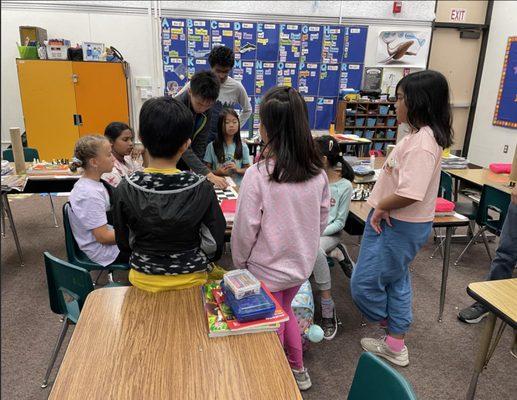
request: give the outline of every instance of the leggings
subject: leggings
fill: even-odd
[[[297,286],[272,293],[289,317],[289,320],[280,324],[280,328],[277,332],[280,340],[285,351],[291,368],[298,370],[303,370],[303,355],[301,335],[299,329],[297,321],[292,309],[291,304],[301,285],[297,285]]]

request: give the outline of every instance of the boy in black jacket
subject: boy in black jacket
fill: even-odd
[[[191,143],[190,139],[193,128],[192,114],[184,104],[169,97],[148,99],[142,106],[139,120],[140,138],[150,157],[149,166],[143,171],[125,177],[114,192],[113,213],[117,244],[121,250],[131,254],[129,280],[135,286],[145,290],[155,292],[174,289],[181,289],[203,284],[206,280],[210,262],[219,259],[222,253],[226,223],[211,183],[204,177],[191,172],[182,172],[176,168],[176,164]]]

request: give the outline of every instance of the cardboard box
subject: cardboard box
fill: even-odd
[[[20,45],[24,47],[27,37],[32,42],[39,42],[40,45],[43,45],[44,41],[47,40],[47,32],[45,29],[33,26],[19,26],[20,40]]]

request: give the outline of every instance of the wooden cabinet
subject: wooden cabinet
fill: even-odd
[[[91,134],[103,134],[105,128],[110,122],[117,121],[129,123],[129,112],[127,82],[122,63],[61,61],[55,60],[19,60],[17,65],[19,84],[26,132],[29,146],[38,149],[40,158],[47,160],[66,158],[71,158],[75,143],[79,137]]]
[[[385,101],[381,102],[373,101],[343,101],[338,102],[336,125],[336,132],[346,134],[355,134],[361,137],[370,139],[373,143],[372,149],[384,151],[388,144],[395,144],[397,133],[397,124],[395,112],[394,102]]]

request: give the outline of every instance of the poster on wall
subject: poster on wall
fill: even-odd
[[[219,45],[223,45],[233,50],[234,48],[234,23],[226,21],[216,21],[212,20],[210,22],[212,47]]]
[[[209,26],[208,21],[187,19],[186,21],[187,27],[188,38],[187,42],[187,46],[188,56],[195,58],[202,58],[207,57],[211,49],[210,41]]]
[[[183,87],[187,81],[187,63],[185,58],[167,58],[167,63],[164,58],[164,77],[167,95],[171,96],[175,96]]]
[[[256,24],[252,23],[240,22],[234,22],[234,42],[235,60],[255,60],[256,58],[257,43],[256,40]]]
[[[426,64],[430,38],[430,33],[421,31],[380,31],[378,37],[376,58],[377,66],[400,67],[416,67],[425,68]]]
[[[517,36],[509,37],[504,60],[502,73],[493,122],[494,125],[513,128],[517,128]]]

